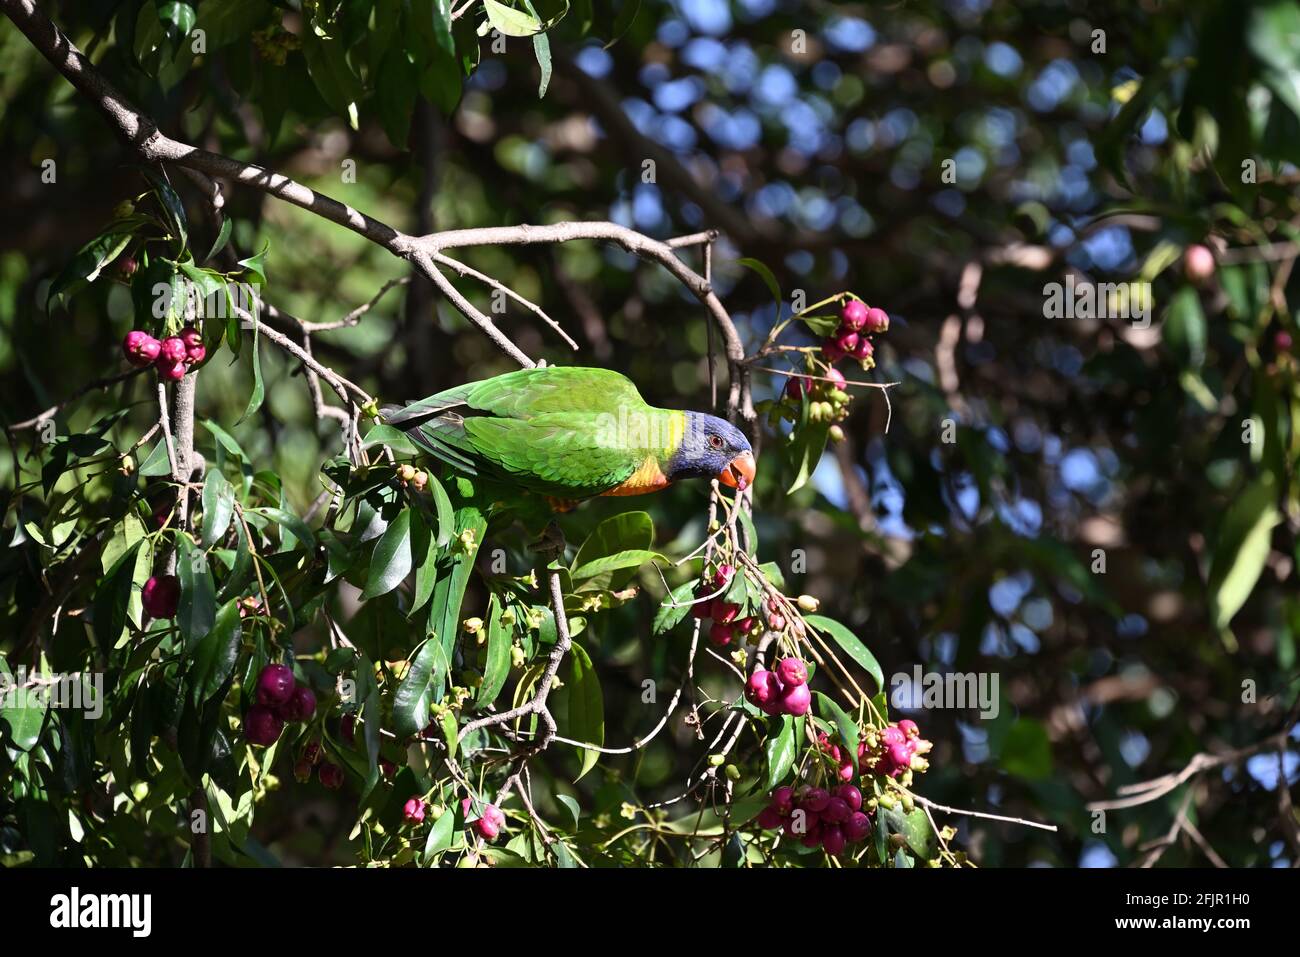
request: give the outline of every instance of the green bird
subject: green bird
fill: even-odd
[[[440,554],[429,626],[439,636],[450,659],[465,588],[490,518],[513,508],[524,518],[531,509],[520,507],[521,491],[543,497],[560,510],[596,496],[619,496],[651,493],[682,479],[716,477],[722,484],[743,490],[754,481],[755,462],[750,443],[739,429],[715,416],[696,412],[660,409],[648,405],[628,378],[611,370],[575,367],[547,367],[525,369],[461,385],[402,407],[384,407],[382,421],[405,432],[414,444],[462,475],[446,486],[454,505],[453,547]]]
[[[609,370],[574,366],[525,369],[458,386],[400,408],[384,409],[384,422],[405,431],[416,445],[466,475],[483,477],[567,503],[599,496],[635,495],[657,491],[681,479],[717,477],[723,484],[744,490],[754,479],[755,464],[750,443],[739,429],[715,416],[696,412],[659,409],[647,404],[629,378]]]

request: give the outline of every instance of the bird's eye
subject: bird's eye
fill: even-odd
[[[721,436],[715,435],[710,435],[708,438],[709,445],[714,449],[722,449],[724,445],[724,442]]]

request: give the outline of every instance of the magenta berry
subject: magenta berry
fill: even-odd
[[[829,362],[834,363],[845,357],[847,353],[840,344],[836,337],[831,337],[824,340],[821,347],[823,357]]]
[[[736,571],[735,567],[729,564],[723,564],[718,567],[714,574],[713,581],[715,590],[722,588],[729,584],[733,578]]]
[[[719,600],[715,600],[713,607],[711,616],[715,622],[728,623],[733,622],[740,611],[740,605]]]
[[[858,811],[851,814],[849,818],[841,827],[847,840],[851,843],[855,843],[864,839],[870,835],[872,829],[869,817],[864,813]]]
[[[314,714],[316,709],[316,696],[311,689],[303,685],[297,685],[293,690],[289,698],[279,709],[279,713],[285,721],[294,722],[308,721]]]
[[[897,722],[897,729],[903,733],[906,738],[919,738],[919,729],[916,723],[909,719],[903,719]]]
[[[808,713],[811,705],[811,694],[807,684],[785,687],[780,700],[784,713],[797,717]]]
[[[839,797],[829,797],[821,816],[830,823],[840,824],[848,820],[853,812],[847,803]]]
[[[787,379],[783,394],[786,399],[796,403],[800,402],[804,396],[811,392],[812,381],[808,379],[795,377],[791,377]]]
[[[159,361],[169,363],[184,362],[187,356],[187,351],[185,341],[176,335],[162,340],[159,353]]]
[[[760,707],[778,701],[782,693],[782,689],[776,675],[769,671],[757,669],[748,677],[745,693],[746,699],[756,706]]]
[[[780,661],[776,668],[776,673],[782,684],[788,687],[806,684],[808,676],[805,664],[798,658],[790,657]]]
[[[760,827],[764,829],[771,830],[779,829],[783,823],[783,818],[781,814],[775,807],[769,806],[761,811],[757,817],[757,822]]]
[[[162,346],[156,338],[141,330],[131,330],[124,338],[122,346],[125,357],[133,366],[142,367],[150,364],[156,360]]]
[[[830,388],[845,391],[848,384],[846,378],[838,369],[830,368],[826,373],[826,377]],[[859,345],[866,340],[861,339]]]
[[[859,300],[851,299],[843,304],[840,313],[841,326],[853,331],[860,331],[867,322],[869,311],[865,303]]]
[[[159,376],[165,380],[170,381],[179,381],[185,377],[187,367],[184,361],[173,362],[164,362],[160,358],[156,364]]]
[[[721,622],[715,621],[712,625],[709,632],[709,637],[710,641],[719,646],[726,646],[733,640],[733,630],[731,625]]]
[[[826,808],[830,800],[830,794],[824,789],[817,787],[812,787],[803,793],[799,806],[809,812],[820,815]]]
[[[863,805],[863,799],[861,791],[855,786],[848,784],[843,784],[834,789],[834,796],[844,801],[848,806],[852,812],[860,811]]]
[[[1207,280],[1214,274],[1216,266],[1214,255],[1210,249],[1204,245],[1194,244],[1186,248],[1184,255],[1184,270],[1187,277],[1193,283],[1201,283]]]
[[[866,338],[860,338],[852,352],[853,358],[864,361],[872,357],[874,353],[874,347],[871,341]]]
[[[857,347],[861,338],[858,333],[852,330],[841,327],[835,334],[835,342],[843,355],[852,354]]]
[[[840,826],[836,824],[831,824],[824,827],[821,834],[821,844],[826,853],[832,856],[837,856],[842,853],[846,845],[846,838]]]
[[[355,728],[356,718],[355,713],[349,712],[340,719],[340,734],[343,740],[350,746],[355,743]]]
[[[179,337],[185,346],[186,353],[184,361],[189,366],[203,361],[206,356],[206,349],[204,345],[201,332],[195,326],[186,326]]]
[[[885,310],[878,308],[872,308],[867,311],[864,328],[868,333],[880,333],[886,331],[889,326],[889,318],[888,314]]]
[[[318,767],[318,774],[319,780],[324,787],[330,790],[337,790],[341,788],[344,782],[344,773],[342,768],[326,761]]]
[[[270,708],[259,705],[255,705],[249,709],[244,718],[244,730],[246,740],[251,744],[258,746],[268,746],[276,742],[283,730],[284,723]]]
[[[271,664],[264,667],[257,679],[256,696],[259,704],[277,708],[288,703],[294,692],[296,684],[292,671],[286,664]]]
[[[418,797],[412,797],[405,802],[403,809],[403,817],[406,823],[416,825],[422,823],[425,817],[425,802]]]
[[[180,593],[180,584],[177,576],[167,575],[165,576],[153,576],[148,579],[142,589],[142,603],[144,610],[150,617],[162,619],[171,618],[176,614]]]
[[[775,808],[783,815],[790,813],[794,806],[794,788],[787,786],[780,786],[773,790],[771,797],[771,806]]]

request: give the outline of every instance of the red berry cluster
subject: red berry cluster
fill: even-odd
[[[276,742],[283,730],[285,722],[298,722],[310,720],[316,709],[316,697],[309,687],[297,684],[290,668],[283,664],[272,664],[265,667],[258,676],[256,687],[257,704],[250,707],[244,718],[245,738],[253,745],[268,746]]]
[[[484,804],[482,816],[469,822],[479,836],[488,842],[496,839],[505,824],[505,817],[503,812],[493,804]],[[463,798],[462,803],[462,812],[467,819],[470,815],[473,801],[469,798]]]
[[[781,660],[773,671],[757,669],[752,673],[746,683],[745,698],[768,715],[788,714],[797,717],[808,713],[811,705],[811,692],[807,685],[808,675],[806,665],[800,659],[791,657]]]
[[[759,623],[754,617],[738,618],[740,606],[734,603],[725,601],[719,596],[706,601],[700,601],[692,606],[691,613],[696,619],[713,621],[707,636],[716,646],[726,646],[736,637],[749,635]],[[718,592],[727,587],[736,573],[735,566],[724,564],[718,567],[713,577],[711,586],[701,585],[696,591],[697,597]]]
[[[884,309],[869,307],[859,299],[850,299],[843,304],[840,313],[840,324],[832,336],[823,341],[822,353],[827,362],[833,364],[848,356],[860,361],[865,369],[872,368],[874,349],[870,336],[888,330],[889,318]]]
[[[859,762],[863,770],[897,778],[909,770],[924,771],[928,766],[928,761],[922,756],[931,750],[933,743],[920,737],[918,725],[909,719],[903,719],[886,727],[874,735],[868,735],[859,746]]]
[[[758,815],[757,822],[764,829],[784,831],[787,836],[798,839],[808,848],[820,846],[829,854],[838,857],[848,844],[858,843],[870,836],[872,829],[870,818],[863,811],[863,796],[858,788],[850,784],[841,784],[831,792],[819,787],[804,787],[797,792],[789,786],[778,787],[771,793],[769,806]]]
[[[179,336],[167,337],[160,341],[143,330],[131,330],[124,338],[122,348],[128,362],[138,367],[154,364],[161,379],[175,381],[182,379],[190,367],[206,359],[206,351],[200,331],[194,326],[190,325],[184,328]]]
[[[166,619],[174,617],[177,611],[180,593],[180,583],[175,575],[150,576],[143,587],[141,596],[143,609],[151,618]]]

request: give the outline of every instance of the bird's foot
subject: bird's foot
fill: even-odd
[[[538,539],[530,545],[530,550],[545,555],[552,560],[558,560],[563,557],[567,544],[564,534],[556,522],[552,519],[547,525]]]

